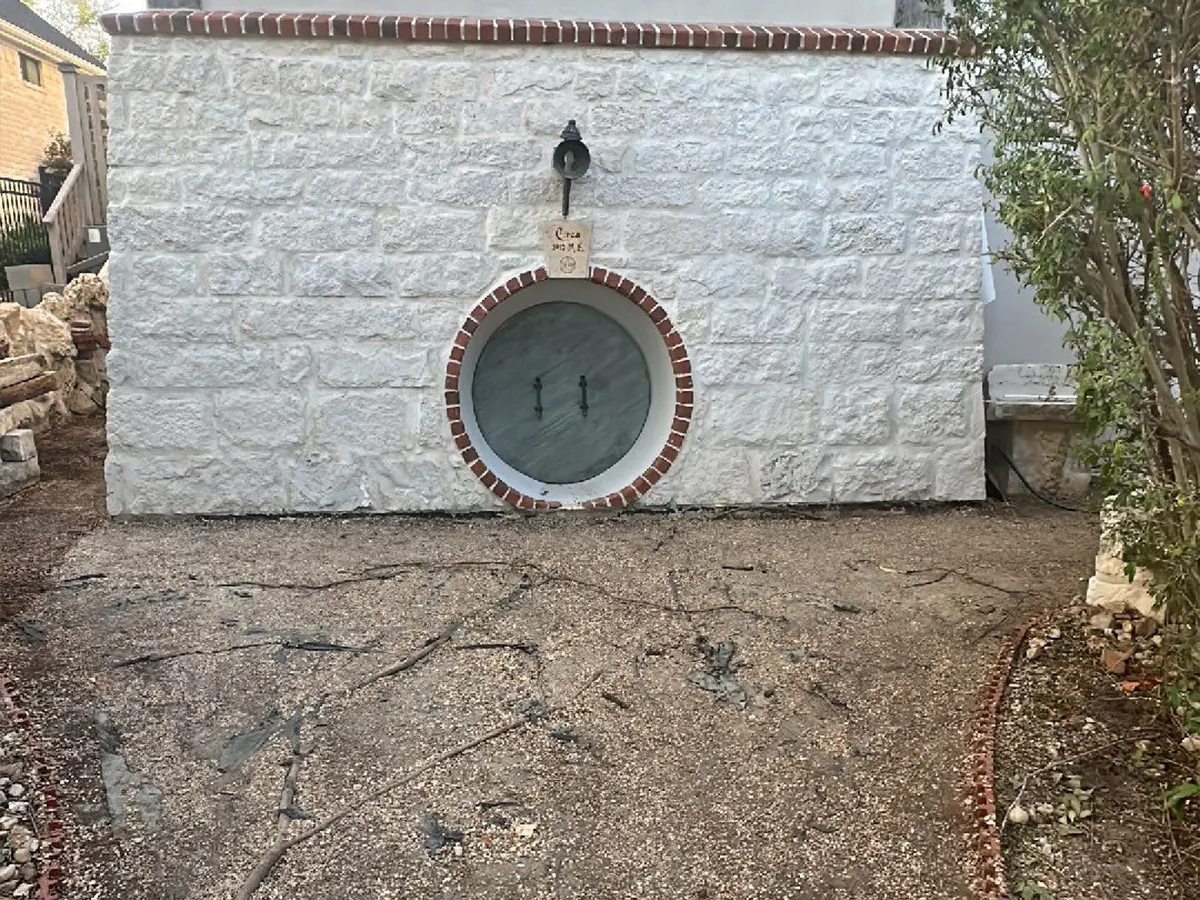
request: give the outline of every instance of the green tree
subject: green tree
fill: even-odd
[[[951,116],[973,116],[995,139],[994,161],[981,174],[1014,238],[1003,255],[1043,308],[1069,323],[1068,344],[1076,351],[1081,408],[1097,441],[1098,461],[1119,515],[1118,536],[1125,545],[1127,561],[1147,566],[1155,575],[1155,589],[1192,644],[1181,660],[1195,666],[1195,633],[1200,621],[1200,320],[1197,306],[1200,239],[1200,2],[1189,0],[956,0],[946,27],[974,50],[943,58]]]
[[[109,47],[108,36],[99,23],[99,16],[115,7],[115,0],[21,0],[29,7],[65,35],[102,61],[107,59]]]

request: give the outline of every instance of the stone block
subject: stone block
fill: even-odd
[[[258,243],[263,248],[301,252],[313,252],[368,249],[374,246],[375,216],[373,211],[338,208],[328,211],[316,206],[308,208],[305,214],[293,209],[274,210],[264,213],[260,219]]]
[[[214,451],[216,442],[216,434],[211,417],[211,404],[204,396],[164,396],[153,393],[135,393],[127,390],[113,392],[108,403],[107,426],[108,443],[111,448],[145,451],[164,450]]]
[[[137,283],[147,286],[155,295],[176,297],[185,296],[194,296],[198,289],[198,261],[195,257],[167,255],[143,256],[139,255],[131,260],[132,274]]]
[[[314,452],[307,452],[289,462],[285,468],[289,509],[305,512],[347,512],[371,508],[372,504],[369,489],[370,481],[365,464],[361,458]]]
[[[928,301],[961,300],[979,298],[983,266],[978,258],[953,258],[936,260],[883,258],[864,261],[864,295],[871,300],[904,300],[910,305],[920,305]]]
[[[286,96],[291,94],[348,95],[362,96],[366,91],[372,72],[368,65],[355,60],[292,59],[279,62],[278,73],[280,90]]]
[[[839,454],[832,463],[833,499],[839,503],[855,503],[930,499],[935,492],[932,461],[928,455],[908,454],[896,447],[862,454]]]
[[[208,290],[215,295],[253,295],[278,294],[283,291],[283,271],[281,254],[257,250],[245,250],[232,253],[213,253],[208,256]]]
[[[822,445],[876,445],[888,442],[894,430],[890,391],[886,386],[875,386],[864,383],[850,387],[839,387],[826,390],[823,398],[819,438]]]
[[[382,389],[318,393],[313,419],[311,438],[313,444],[331,449],[345,447],[371,452],[373,448],[410,449],[415,446],[419,420],[419,392],[409,389]]]
[[[7,498],[36,483],[40,477],[40,471],[38,461],[36,457],[22,461],[0,462],[0,498]]]
[[[881,254],[892,255],[902,253],[906,242],[906,221],[904,217],[892,216],[836,216],[829,219],[825,246],[826,252],[844,254]]]
[[[282,390],[269,391],[256,390],[222,392],[216,395],[214,417],[217,432],[225,443],[232,446],[277,449],[299,444],[305,436],[306,404],[303,394]]]
[[[910,251],[916,254],[925,255],[958,253],[964,251],[964,231],[972,225],[977,230],[981,229],[976,216],[971,221],[960,215],[916,218],[910,221],[908,227]]]
[[[967,390],[961,384],[935,385],[901,386],[897,388],[896,409],[900,439],[904,442],[922,444],[944,444],[945,440],[969,437],[972,432],[972,418],[967,400],[968,393],[978,392],[982,405],[982,385],[973,385]]]
[[[216,204],[156,205],[110,207],[108,215],[109,238],[114,247],[142,251],[168,251],[185,252],[209,249],[225,249],[249,244],[251,240],[251,219],[247,210],[226,208]]]
[[[364,253],[343,253],[345,254],[299,255],[290,258],[290,285],[295,294],[303,296],[328,297],[385,297],[391,295],[395,286],[395,280],[388,262],[382,257]]]
[[[318,351],[318,376],[321,383],[331,387],[406,387],[429,386],[435,383],[429,349],[404,349],[393,347],[374,347],[358,346]]]
[[[798,383],[804,374],[805,352],[803,345],[781,344],[767,344],[757,345],[730,344],[709,346],[693,352],[692,364],[700,391],[726,385],[761,385],[773,383]]]
[[[793,504],[818,504],[829,503],[832,499],[833,484],[828,453],[820,445],[797,450],[771,453],[763,463],[760,487],[764,501]]]
[[[245,349],[229,346],[205,346],[154,341],[142,343],[135,352],[128,348],[113,349],[108,358],[110,380],[115,385],[149,388],[218,388],[243,385],[252,386],[264,383],[274,362],[268,349]]]
[[[430,453],[380,456],[371,459],[372,487],[380,508],[404,511],[422,511],[448,508],[447,495],[451,482],[450,474],[452,470],[446,451]]]
[[[849,177],[879,177],[887,175],[889,171],[889,148],[885,146],[857,145],[835,145],[827,146],[825,153],[825,174],[834,178]]]
[[[828,344],[847,343],[900,343],[902,339],[901,323],[903,311],[899,305],[886,303],[868,307],[826,301],[815,303],[812,311],[809,339],[815,348]]]
[[[482,252],[486,247],[485,230],[487,216],[483,211],[443,212],[433,213],[405,211],[384,214],[380,221],[381,246],[385,249],[404,253],[421,252],[441,253],[459,251]]]
[[[816,443],[819,434],[820,406],[816,396],[793,385],[783,386],[769,381],[766,385],[746,388],[711,388],[704,394],[708,426],[711,430],[711,440],[721,444],[785,447]]]
[[[37,453],[33,431],[28,429],[16,429],[0,435],[0,462],[24,462],[37,458]]]
[[[985,456],[983,442],[974,441],[964,448],[943,448],[938,450],[934,461],[935,473],[935,490],[932,499],[943,501],[978,501],[986,498]]]
[[[286,507],[286,497],[276,458],[269,454],[242,454],[218,458],[208,453],[185,457],[128,455],[124,453],[111,453],[105,463],[109,513],[116,516],[170,515],[182,512],[205,515],[280,514]]]

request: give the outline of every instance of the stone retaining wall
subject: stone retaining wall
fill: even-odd
[[[442,389],[446,363],[462,320],[496,285],[543,264],[540,228],[557,214],[561,190],[549,159],[566,120],[577,119],[594,164],[572,195],[572,215],[593,225],[593,262],[643,286],[667,312],[689,349],[696,381],[692,427],[675,466],[639,502],[650,505],[845,502],[983,497],[982,310],[980,302],[978,134],[964,123],[935,134],[940,76],[922,58],[901,55],[453,43],[117,35],[109,67],[112,392],[109,417],[109,505],[114,514],[495,508],[499,500],[469,472],[450,435]]]

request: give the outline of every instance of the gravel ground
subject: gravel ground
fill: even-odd
[[[68,809],[67,896],[74,898],[230,898],[279,834],[294,835],[345,807],[346,817],[284,855],[255,898],[429,897],[686,898],[965,898],[960,797],[966,724],[998,637],[1033,610],[1069,601],[1089,567],[1096,540],[1094,519],[1031,507],[921,511],[844,513],[824,519],[696,514],[443,520],[406,518],[194,521],[101,525],[81,540],[0,636],[48,745],[56,748]],[[508,721],[524,710],[527,722],[399,785],[418,764]],[[405,671],[358,686],[440,635],[445,639]]]
[[[1180,746],[1180,733],[1157,699],[1158,649],[1154,640],[1137,636],[1156,632],[1151,622],[1135,617],[1113,617],[1089,608],[1073,608],[1038,626],[1015,664],[998,731],[997,774],[998,808],[1006,820],[1002,836],[1011,887],[1018,896],[1025,889],[1037,900],[1193,900],[1200,898],[1200,811],[1175,821],[1163,808],[1163,793],[1195,771],[1195,759]],[[1107,671],[1100,661],[1105,648],[1136,653],[1126,672]],[[1113,623],[1105,632],[1091,623]]]

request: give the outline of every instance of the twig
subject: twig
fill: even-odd
[[[366,647],[357,647],[320,641],[302,641],[278,640],[237,645],[223,648],[185,650],[162,653],[152,653],[130,658],[113,663],[113,669],[163,661],[196,655],[215,655],[256,648],[275,647],[311,652],[343,652],[360,653],[375,652]]]
[[[345,585],[393,580],[405,572],[416,570],[450,570],[462,568],[497,568],[520,568],[523,564],[518,562],[498,561],[472,561],[462,560],[445,563],[416,562],[402,562],[390,564],[381,564],[367,568],[359,575],[319,583],[242,581],[217,583],[215,587],[234,588],[285,589],[289,590],[322,591]]]
[[[600,695],[603,699],[623,710],[627,711],[632,708],[630,703],[614,693],[607,691],[601,691]]]
[[[350,688],[351,693],[370,685],[377,681],[394,675],[414,667],[450,640],[462,623],[462,619],[457,618],[452,621],[436,635],[428,640],[418,649],[402,660],[379,671],[359,682]]]
[[[279,641],[270,641],[238,645],[224,648],[189,650],[185,650],[161,653],[152,653],[113,662],[113,668],[120,668],[149,663],[159,662],[194,655],[216,655],[250,649],[281,646]]]
[[[248,900],[289,850],[310,839],[370,802],[409,783],[425,772],[464,754],[525,724],[527,718],[521,717],[511,720],[428,760],[409,772],[357,798],[305,830],[289,838],[279,838],[263,855],[256,866],[241,884],[235,896],[235,900]]]
[[[531,655],[537,652],[538,648],[536,644],[524,643],[496,642],[492,643],[479,643],[455,645],[449,649],[457,651],[496,650],[511,650]]]

